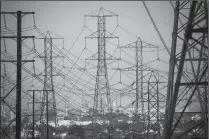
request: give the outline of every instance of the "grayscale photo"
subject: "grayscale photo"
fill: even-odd
[[[6,1],[0,1],[0,63],[0,86],[0,139],[208,139],[208,31],[208,0],[162,1]]]

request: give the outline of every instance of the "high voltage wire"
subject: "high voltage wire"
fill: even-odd
[[[10,78],[11,80],[11,77],[7,77]],[[23,87],[24,87],[24,86],[23,85]]]
[[[70,63],[73,63],[73,68],[75,66],[80,67],[74,63],[77,63],[78,59],[80,59],[80,57],[84,51],[85,47],[82,52],[79,56],[78,58],[77,56],[76,62],[71,61]],[[64,56],[68,56],[66,55],[70,53],[70,51],[75,44],[79,37],[81,33],[80,32],[79,35],[76,40],[73,44],[71,48],[67,51],[67,54],[64,54]],[[89,73],[88,71],[88,77],[90,75],[91,80],[95,79],[94,78],[94,76],[90,74]],[[75,86],[76,83],[80,82],[80,80],[76,79],[78,80],[74,79],[78,82],[75,83],[70,85]],[[39,32],[41,31],[36,27],[37,28],[35,29],[40,31],[38,31],[41,35],[42,33],[43,32]],[[87,74],[85,70],[84,72],[83,70],[82,75],[83,77],[83,74]],[[125,61],[131,65],[132,65],[134,64],[127,62],[129,61]],[[88,84],[87,80],[86,82],[86,86]],[[82,31],[81,32],[84,30],[82,28]],[[59,54],[62,53],[61,51]],[[113,74],[114,75],[117,71]],[[116,30],[115,28],[114,32]],[[12,30],[9,31],[12,32]],[[76,75],[73,76],[76,77]],[[81,79],[81,78],[82,77],[78,78]],[[65,81],[67,80],[65,79],[64,79]],[[117,50],[116,48],[115,50]],[[84,87],[86,87],[85,85]],[[57,49],[58,51],[58,48]]]
[[[71,63],[73,64],[71,65],[75,65],[79,68],[82,68],[79,66],[74,62],[70,59],[68,59],[70,58],[65,56],[66,59]],[[86,71],[89,77],[90,76],[92,77],[95,78],[91,73],[86,70]],[[55,47],[53,48],[57,48],[55,49],[59,51],[62,53],[64,52],[62,52],[53,44],[51,44]],[[40,33],[40,30],[39,31]]]

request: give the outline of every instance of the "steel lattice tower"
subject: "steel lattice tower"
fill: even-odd
[[[136,117],[135,122],[139,120],[136,119],[138,118],[139,104],[139,99],[140,97],[142,101],[143,99],[143,52],[142,54],[143,45],[142,45],[143,43],[139,37],[136,42],[128,44],[124,46],[120,46],[120,48],[128,48],[132,49],[135,48],[135,61],[136,65],[133,66],[122,70],[132,71],[136,71],[136,81],[134,82],[136,85],[136,94],[135,117]],[[145,102],[141,101],[141,110],[143,116],[144,110],[144,103]],[[140,96],[139,94],[140,92]]]
[[[146,133],[145,137],[148,139],[152,136],[154,137],[152,138],[158,138],[162,137],[160,124],[162,124],[162,116],[163,114],[161,110],[165,105],[165,98],[163,94],[165,90],[165,85],[164,76],[153,69],[150,69],[150,71],[145,78],[147,78],[147,82],[143,82],[146,86],[147,90],[145,94],[144,92],[144,102],[146,106],[145,115],[147,123],[146,126],[147,133]],[[152,130],[156,131],[155,132],[154,136],[150,134],[151,129]]]
[[[111,103],[110,96],[109,83],[107,70],[106,57],[106,45],[105,40],[106,42],[105,33],[105,17],[103,16],[99,16],[97,17],[98,19],[98,59],[97,70],[96,81],[95,92],[94,105],[94,109],[97,110],[98,108],[98,103],[100,100],[100,106],[101,112],[103,112],[103,108],[102,104],[103,100],[103,94],[105,94],[107,95],[108,109],[111,109]]]
[[[136,65],[124,69],[122,70],[131,71],[135,71],[136,73],[136,81],[134,82],[136,85],[136,90],[135,111],[135,116],[134,123],[137,125],[132,128],[133,130],[134,131],[133,138],[137,136],[134,132],[142,133],[140,132],[147,131],[147,134],[143,133],[143,137],[149,138],[150,130],[154,128],[157,132],[154,137],[159,137],[160,135],[160,129],[159,127],[162,113],[160,113],[160,110],[164,101],[164,98],[161,91],[163,91],[161,83],[166,83],[161,81],[163,75],[159,74],[156,70],[146,65],[144,65],[143,58],[143,49],[157,49],[160,47],[145,42],[138,38],[136,42],[131,43],[124,46],[120,46],[120,48],[124,49],[125,48],[134,49],[135,51],[135,59]],[[141,109],[139,113],[139,108]]]
[[[177,139],[192,138],[208,138],[208,92],[208,48],[208,5],[207,1],[177,1],[175,6],[174,15],[174,24],[172,38],[172,42],[170,62],[169,73],[167,96],[166,113],[165,118],[164,139],[179,138]],[[177,45],[181,45],[181,50],[178,49]],[[175,70],[178,71],[176,75],[174,74]],[[196,120],[193,120],[195,116]],[[175,131],[181,131],[180,133]],[[196,109],[194,107],[196,104]]]
[[[86,59],[89,60],[96,60],[98,61],[97,66],[96,82],[95,89],[94,102],[93,107],[94,113],[98,113],[96,112],[103,113],[105,111],[111,112],[112,110],[112,102],[110,96],[109,82],[107,68],[107,64],[106,60],[116,60],[118,59],[110,55],[108,58],[108,54],[106,52],[106,39],[109,38],[119,38],[111,34],[109,34],[106,30],[106,17],[108,17],[117,16],[117,15],[111,12],[104,9],[105,8],[100,8],[98,13],[96,14],[86,15],[84,16],[96,17],[97,19],[97,31],[86,38],[97,38],[98,40],[98,52],[92,56]],[[107,103],[107,105],[108,109],[106,110],[105,109]],[[105,94],[106,96],[106,101],[104,98]],[[108,102],[105,104],[104,102]]]
[[[117,17],[119,16],[101,7],[95,14],[85,15],[85,17],[96,17],[97,19],[97,31],[85,38],[90,39],[94,38],[98,40],[98,52],[95,54],[86,59],[87,60],[97,60],[97,70],[96,77],[95,92],[94,97],[93,112],[92,114],[94,118],[93,117],[93,121],[94,123],[97,119],[99,115],[104,115],[102,114],[108,113],[109,120],[110,122],[108,127],[109,137],[110,138],[114,137],[114,131],[112,121],[112,112],[113,110],[110,90],[109,86],[109,82],[107,68],[107,60],[117,60],[119,59],[111,55],[106,52],[106,43],[107,39],[115,38],[119,39],[117,37],[111,33],[107,32],[106,27],[106,17],[111,17],[115,16]],[[94,135],[92,136],[96,136],[94,131]]]
[[[52,38],[49,32],[47,32],[45,38],[43,38],[44,40],[44,85],[42,101],[42,106],[41,110],[42,114],[41,120],[43,120],[43,118],[47,119],[47,113],[49,111],[52,112],[53,116],[53,119],[48,119],[51,120],[55,121],[55,125],[56,123],[56,103],[54,87],[53,80],[53,64],[52,57],[53,59],[52,52]],[[49,109],[47,108],[51,108],[52,109]],[[47,109],[49,110],[47,112]],[[48,91],[45,91],[46,90]]]

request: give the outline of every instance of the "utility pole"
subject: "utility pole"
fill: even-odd
[[[27,38],[34,38],[34,36],[22,36],[21,33],[22,32],[21,28],[22,22],[22,17],[27,14],[36,14],[33,12],[24,12],[18,11],[16,12],[1,12],[1,14],[11,14],[15,16],[16,18],[17,16],[17,36],[1,36],[1,38],[17,38],[17,60],[13,61],[14,60],[6,61],[0,61],[3,62],[17,62],[17,71],[16,88],[16,139],[21,139],[21,88],[21,78],[22,62],[34,62],[34,60],[22,60],[22,38],[26,39]],[[16,16],[15,15],[16,13]]]
[[[2,66],[1,65],[3,64],[0,63],[0,99],[2,99],[2,88],[3,90],[2,81],[2,71],[1,70]],[[0,102],[0,132],[2,128],[2,121],[3,123],[2,116],[2,102]],[[0,60],[1,62],[1,58],[2,54],[1,56],[2,51],[1,47],[2,49],[1,42],[1,37],[0,39]],[[1,27],[2,27],[1,20],[1,15],[0,17],[0,38],[1,36],[1,32],[2,28]],[[0,11],[1,13],[2,4],[1,6],[2,2],[0,0]],[[2,134],[0,134],[0,139],[2,139]]]
[[[22,66],[21,59],[22,61],[22,46],[21,29],[21,20],[22,16],[21,11],[18,11],[17,14],[17,85],[16,90],[17,88],[16,105],[16,139],[21,139],[21,86]]]
[[[47,125],[47,137],[46,135],[47,139],[49,139],[49,126],[48,125],[49,121],[48,108],[49,107],[48,102],[48,91],[45,91],[46,93],[45,92],[46,96],[46,111]]]
[[[32,131],[33,131],[32,135],[32,139],[35,139],[35,134],[34,136],[35,132],[35,90],[29,90],[27,91],[32,91],[33,93],[32,98],[33,96],[32,104],[32,108],[33,106],[32,111],[32,125],[33,127]]]
[[[147,117],[148,121],[147,132],[147,139],[149,139],[150,123],[150,104],[149,106],[150,102],[150,93],[149,86],[150,88],[150,83],[148,80],[148,90],[146,91],[148,91],[147,95],[148,97],[147,102],[148,100],[148,114],[147,115],[148,119]]]
[[[34,130],[35,132],[35,127],[34,129],[35,125],[35,118],[34,120],[35,114],[35,92],[44,92],[42,93],[47,92],[49,92],[47,91],[53,92],[53,90],[39,90],[35,89],[37,90],[28,90],[29,93],[30,91],[33,92],[33,101],[32,99],[33,107],[33,111],[32,109],[33,113],[33,139],[34,139],[34,134],[35,136],[34,132],[35,134]],[[49,139],[49,135],[48,124],[49,119],[48,121],[48,93],[46,93],[46,110],[47,108],[46,112],[47,126],[47,133],[46,138]],[[44,132],[43,130],[42,132]]]
[[[34,136],[35,132],[35,91],[33,89],[33,136],[32,134],[33,139],[34,139],[35,135]]]

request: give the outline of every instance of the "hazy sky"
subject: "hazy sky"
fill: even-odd
[[[16,2],[2,1],[2,11],[14,12],[18,10],[25,12],[35,12],[36,26],[43,32],[50,31],[63,37],[65,42],[64,48],[68,51],[72,46],[71,54],[66,55],[81,67],[85,67],[85,64],[76,58],[72,56],[72,54],[84,60],[86,58],[97,52],[97,41],[92,42],[91,40],[87,40],[87,47],[89,51],[82,52],[85,45],[85,37],[92,33],[86,28],[82,31],[84,23],[84,15],[91,13],[93,11],[102,7],[119,15],[119,23],[120,27],[115,31],[115,35],[120,38],[120,45],[123,45],[134,42],[139,37],[144,41],[157,45],[161,48],[164,48],[144,7],[141,1],[87,1],[83,2],[79,1],[58,1],[51,2],[45,1],[44,2],[38,1],[29,2],[23,1],[14,1]],[[156,2],[148,1],[146,3],[157,26],[166,44],[170,50],[171,42],[171,38],[173,22],[173,10],[169,1],[160,1]],[[75,106],[77,104],[70,100],[75,100],[81,103],[81,98],[68,92],[71,90],[64,90],[60,91],[60,95],[65,98],[68,103]],[[80,82],[79,77],[87,81],[81,81],[81,83],[88,82],[88,77],[84,76],[82,72],[77,70],[71,71],[75,74],[73,75],[67,71],[70,69],[62,71],[79,82]],[[108,71],[109,78],[111,78],[110,85],[117,84],[119,81],[119,72],[112,71]],[[156,52],[144,53],[144,62],[146,63],[153,60],[156,60],[157,56]],[[116,18],[112,18],[111,20],[107,19],[107,29],[110,33],[114,30],[116,23]],[[133,64],[135,63],[134,58],[135,53],[129,50],[125,50],[132,58],[129,57],[123,52],[122,57]],[[23,19],[23,26],[33,26],[33,20],[32,15],[26,15]],[[158,63],[152,65],[153,68],[163,69],[164,71],[168,71],[168,65],[158,61]],[[123,74],[122,79],[125,84],[129,85],[134,82],[135,76],[134,78],[135,73],[132,71],[132,79],[128,79],[128,77]],[[66,67],[72,67],[72,65],[65,60],[55,60],[55,65],[59,70],[62,66],[56,64],[64,63]],[[95,32],[97,26],[94,18],[92,19],[85,25]],[[160,51],[159,56],[160,59],[168,63],[169,57],[166,51]],[[7,20],[8,25],[15,29],[16,19],[8,15]],[[43,42],[36,40],[36,48],[39,53],[43,53]],[[124,106],[135,100],[133,97],[124,97],[122,100]],[[43,63],[37,59],[35,64],[37,69],[43,72]],[[115,46],[107,45],[108,54],[112,54],[116,48]],[[55,84],[64,84],[64,80],[58,77],[54,80]],[[62,47],[62,41],[57,40],[57,46],[61,51]],[[75,45],[72,45],[81,31],[82,33]],[[94,88],[95,80],[88,83],[91,88]],[[96,75],[96,71],[94,68],[93,70],[89,70],[92,75]],[[88,91],[84,91],[88,94],[94,94],[94,90]],[[112,66],[117,68],[117,62],[115,62]],[[27,40],[28,44],[32,45],[32,41]],[[66,84],[72,89],[73,89],[73,85]],[[120,90],[127,86],[119,86]],[[83,90],[88,90],[90,89],[84,86]],[[59,103],[59,107],[63,107],[63,103]],[[32,64],[27,64],[28,67],[32,68]],[[118,57],[118,51],[113,55]],[[123,67],[130,67],[130,65],[123,65]],[[87,98],[85,98],[91,102],[90,107],[93,102]],[[11,52],[15,49],[8,48]],[[32,34],[37,36],[37,32]],[[44,86],[36,85],[40,88]],[[119,105],[119,101],[116,101],[117,105]],[[66,53],[66,51],[64,50],[61,52]],[[92,64],[97,65],[93,61]],[[123,30],[128,30],[128,33]],[[118,42],[113,40],[113,43]],[[81,84],[80,88],[82,88]]]
[[[101,2],[97,1],[93,2],[89,1],[82,1],[84,2],[78,1],[79,2],[74,1],[64,2],[65,1],[60,2],[56,1],[50,2],[46,1],[42,2],[38,1],[29,2],[23,1],[12,2],[6,1],[2,1],[2,11],[11,11],[16,12],[14,11],[21,10],[27,12],[35,11],[36,21],[37,21],[37,25],[41,30],[43,32],[49,30],[54,33],[58,34],[63,37],[67,40],[71,39],[71,37],[84,23],[83,16],[93,11],[102,7],[119,15],[119,24],[133,34],[142,38],[142,39],[152,43],[161,45],[161,41],[159,39],[155,30],[141,1],[112,1],[114,2],[106,1]],[[173,21],[173,10],[170,4],[171,3],[167,1],[163,2],[161,1],[155,2],[150,1],[146,2],[149,9],[167,45],[170,45],[171,38],[170,33],[172,31]],[[29,21],[23,21],[26,22],[31,22]]]

